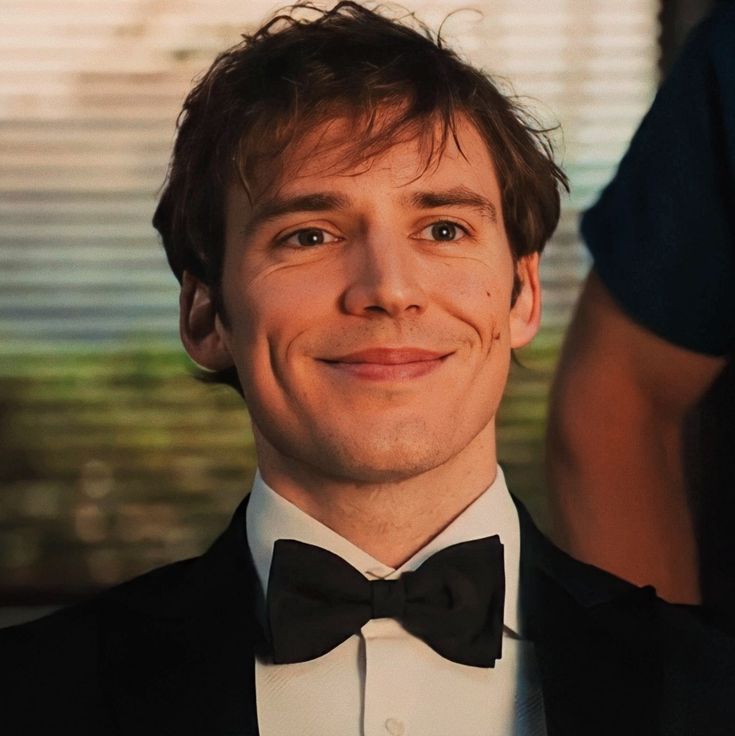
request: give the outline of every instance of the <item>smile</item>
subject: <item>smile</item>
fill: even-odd
[[[417,348],[370,348],[332,359],[323,360],[329,367],[356,378],[378,381],[391,381],[415,379],[429,374],[438,369],[451,353],[431,351]]]

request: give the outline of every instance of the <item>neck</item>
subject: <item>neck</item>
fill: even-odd
[[[492,422],[458,455],[439,465],[415,475],[376,482],[352,478],[336,477],[327,471],[281,455],[261,436],[256,436],[260,471],[266,483],[278,493],[306,513],[345,538],[384,564],[396,568],[400,566],[461,514],[494,481],[497,471],[494,428]]]

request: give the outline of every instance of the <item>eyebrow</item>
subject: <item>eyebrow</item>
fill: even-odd
[[[411,205],[423,209],[431,209],[449,206],[459,206],[470,207],[478,210],[492,222],[497,222],[497,209],[494,203],[485,197],[464,186],[458,186],[447,190],[437,191],[419,191],[406,196]]]
[[[327,191],[284,198],[275,196],[257,203],[246,223],[249,230],[281,216],[293,213],[330,211],[347,209],[351,203],[348,197]],[[444,207],[470,207],[478,210],[492,222],[497,222],[497,209],[494,202],[464,186],[458,186],[446,190],[434,191],[420,191],[405,195],[402,200],[411,206],[421,209],[434,209]]]
[[[253,228],[283,215],[301,212],[315,212],[344,209],[348,207],[350,201],[345,197],[338,194],[326,192],[327,193],[316,193],[285,198],[275,197],[266,199],[256,204],[248,220],[247,228]]]

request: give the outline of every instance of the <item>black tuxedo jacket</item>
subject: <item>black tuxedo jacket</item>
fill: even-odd
[[[111,590],[89,602],[59,612],[35,622],[0,631],[0,734],[44,736],[57,732],[88,736],[257,736],[253,653],[265,644],[255,618],[257,583],[245,536],[245,501],[225,532],[203,556],[161,568]],[[577,562],[552,545],[535,527],[521,504],[521,603],[527,636],[534,641],[541,675],[549,736],[655,735],[678,736],[735,735],[735,641],[702,623],[694,609],[662,603],[650,588],[636,588],[596,568]],[[329,693],[323,693],[327,709]]]

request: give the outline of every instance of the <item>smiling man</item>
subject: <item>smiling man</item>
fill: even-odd
[[[506,378],[511,348],[523,345],[536,333],[539,317],[538,253],[514,259],[504,225],[500,189],[487,145],[466,115],[458,115],[451,135],[443,142],[441,125],[429,119],[366,161],[350,161],[357,154],[349,134],[364,124],[360,109],[345,114],[338,109],[280,155],[285,175],[257,196],[254,206],[237,180],[231,186],[226,200],[220,310],[213,307],[212,286],[185,272],[182,296],[182,336],[190,356],[203,367],[217,370],[234,364],[251,415],[262,479],[283,498],[385,563],[397,568],[485,491],[496,476],[494,418]],[[398,105],[378,109],[376,135],[407,111]],[[427,146],[436,152],[427,160]]]
[[[328,11],[278,18],[219,57],[186,100],[167,183],[154,220],[181,288],[181,336],[191,359],[242,393],[251,416],[259,466],[252,490],[223,535],[202,557],[154,571],[77,607],[0,636],[6,722],[19,723],[17,734],[45,734],[60,725],[75,734],[198,734],[284,736],[480,736],[484,734],[714,734],[732,719],[733,643],[705,629],[696,616],[554,549],[510,495],[495,455],[495,418],[507,377],[511,350],[531,341],[540,321],[539,254],[560,216],[558,186],[566,184],[543,136],[487,76],[462,62],[421,28],[417,31],[349,2]]]

